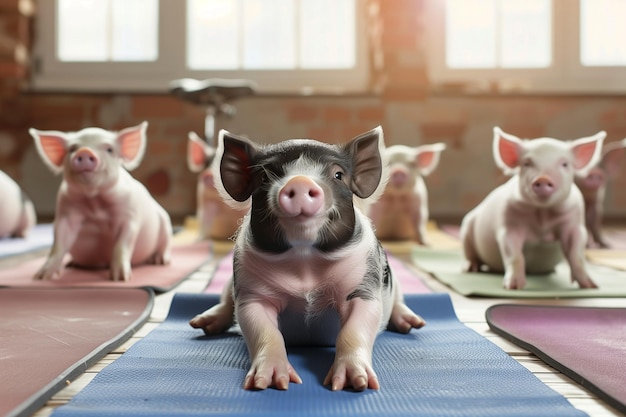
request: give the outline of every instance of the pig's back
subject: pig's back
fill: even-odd
[[[4,172],[0,171],[0,194],[2,197],[0,200],[0,238],[6,237],[12,235],[17,227],[23,208],[23,204],[21,191],[18,185],[7,175]]]

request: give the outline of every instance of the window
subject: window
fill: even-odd
[[[623,18],[626,14],[626,0],[427,0],[427,31],[428,61],[431,80],[435,85],[468,90],[487,91],[601,93],[626,92],[626,42],[626,28],[623,24]]]
[[[166,91],[170,80],[180,78],[246,78],[256,81],[260,91],[273,92],[331,91],[336,92],[364,90],[367,85],[368,77],[364,28],[364,0],[53,0],[39,3],[38,33],[35,51],[38,63],[33,79],[33,87],[40,90],[53,89],[96,91]]]

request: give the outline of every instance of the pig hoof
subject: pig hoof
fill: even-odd
[[[379,382],[377,377],[371,366],[357,363],[352,363],[356,361],[352,358],[344,361],[336,359],[335,362],[329,371],[324,381],[324,385],[331,385],[331,390],[338,391],[347,388],[351,388],[356,391],[363,391],[369,388],[377,390],[380,388]]]
[[[219,304],[191,319],[189,323],[191,327],[201,329],[202,329],[206,335],[221,333],[225,331],[233,325],[234,312],[233,312],[232,308],[223,304]]]
[[[272,387],[281,390],[288,390],[290,382],[301,384],[302,380],[288,361],[278,361],[275,366],[267,362],[262,363],[253,364],[245,378],[243,387],[247,390],[263,390]]]
[[[126,282],[130,281],[131,277],[131,268],[122,267],[121,268],[117,268],[111,269],[111,279],[114,281],[121,281]]]
[[[394,306],[389,323],[388,328],[399,333],[408,333],[413,328],[419,329],[425,325],[426,323],[424,319],[414,313],[403,303],[399,303]]]
[[[155,265],[169,265],[170,263],[170,257],[169,253],[155,253],[152,257],[147,263]]]
[[[594,289],[598,288],[597,284],[590,279],[586,279],[588,280],[580,281],[578,283],[580,288],[589,289]]]

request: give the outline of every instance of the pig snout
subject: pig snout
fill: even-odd
[[[310,178],[305,176],[295,176],[288,181],[280,190],[278,194],[278,202],[281,209],[289,216],[295,217],[301,215],[309,217],[314,216],[320,209],[323,205],[324,201],[324,193],[321,187],[314,181]]]
[[[544,176],[541,176],[534,180],[532,184],[532,188],[536,195],[540,198],[548,198],[553,194],[555,190],[555,186],[552,180],[548,177]]]
[[[389,182],[393,185],[399,187],[405,185],[408,180],[408,174],[406,170],[400,169],[393,169],[390,174],[390,178]]]
[[[96,155],[90,149],[82,148],[77,151],[72,157],[70,163],[71,167],[74,171],[83,172],[87,172],[95,170],[98,164],[98,159]]]
[[[605,181],[604,174],[599,170],[593,169],[589,173],[584,179],[582,183],[585,187],[593,189],[597,189],[603,185]]]

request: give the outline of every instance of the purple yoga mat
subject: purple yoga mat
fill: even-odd
[[[504,304],[490,307],[486,313],[487,322],[493,331],[523,348],[535,354],[545,362],[569,377],[621,412],[626,413],[626,308],[563,307],[549,306],[514,305]]]

